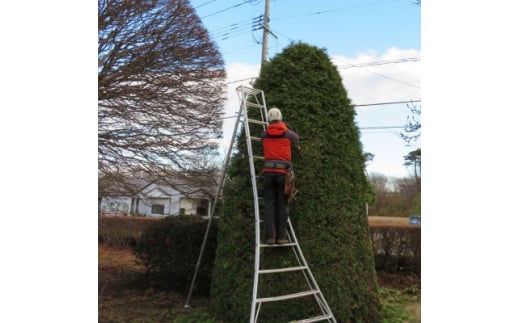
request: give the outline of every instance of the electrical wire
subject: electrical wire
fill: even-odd
[[[254,22],[237,23],[216,30],[210,34],[213,39],[221,41],[225,41],[237,37],[241,36],[250,32],[252,33],[253,41],[257,44],[261,43],[254,37],[254,31],[259,30],[262,28],[259,20]],[[391,0],[389,1],[380,1],[356,6],[344,7],[295,15],[276,18],[270,18],[270,22],[273,22],[286,19],[307,16],[326,14],[336,12],[380,5],[386,3],[398,1],[399,0]],[[257,5],[261,0],[245,0],[242,2],[234,5],[214,12],[202,17],[203,18],[209,17],[241,6],[247,3],[253,6]],[[386,75],[367,70],[366,71],[397,82],[420,89],[420,87],[398,80]],[[273,31],[289,40],[291,43],[294,39],[277,31]],[[231,50],[225,53],[232,53],[236,50]],[[360,66],[350,66],[353,67],[362,67]],[[344,68],[351,68],[349,67],[341,67]],[[199,6],[199,7],[206,4],[206,3]]]
[[[248,3],[248,1],[243,1],[242,3],[236,4],[230,7],[228,7],[224,9],[222,9],[200,18],[202,19],[218,14],[232,9],[236,8]]]
[[[398,0],[392,0],[388,1],[382,1],[371,3],[355,6],[346,7],[313,12],[289,16],[271,18],[270,21],[275,21],[288,19],[317,15],[325,14],[342,11],[361,8],[366,7],[374,6],[386,3],[400,1]]]
[[[193,8],[195,9],[199,8],[208,4],[217,1],[215,0],[210,0],[212,1],[208,1]]]
[[[377,5],[385,2],[384,0],[383,2],[379,2],[366,5],[356,6],[347,7],[327,10],[291,16],[278,18],[270,18],[270,22],[292,18],[315,15],[334,12],[353,9],[370,6]],[[245,1],[241,3],[233,5],[233,6],[225,8],[209,14],[201,18],[204,18],[212,16],[238,7],[248,3],[252,5],[256,5],[259,1],[258,0],[255,4],[254,0],[249,1]],[[218,33],[217,30],[221,33],[231,32],[234,29],[227,26],[225,27],[217,28],[214,33]],[[242,33],[238,34],[234,34],[221,40],[229,39],[229,38],[241,35]],[[283,36],[292,42],[292,38],[277,32],[279,34]],[[241,23],[240,27],[246,26]],[[246,22],[247,26],[249,26],[249,22]],[[240,23],[236,23],[232,25],[237,25]],[[391,0],[396,1],[398,0]]]
[[[360,130],[374,130],[391,129],[402,129],[407,128],[404,126],[377,126],[373,127],[359,127]]]
[[[239,35],[244,34],[244,30],[248,32],[252,30],[253,31],[261,29],[261,23],[263,15],[258,15],[260,16],[254,17],[252,22],[248,21],[239,23],[234,23],[228,26],[214,31],[209,34],[214,39],[222,37],[221,41],[222,40],[228,39]]]
[[[372,118],[368,115],[361,111],[357,111],[362,114],[367,118],[371,120],[376,124],[377,124],[380,129],[380,130],[384,130],[389,133],[396,136],[400,139],[402,139],[400,134],[393,131],[390,131],[388,127],[386,126],[381,125],[379,122]],[[419,147],[413,143],[409,142],[411,143],[408,143],[409,146],[413,146],[416,148],[421,148]]]
[[[409,100],[407,101],[401,101],[383,102],[378,103],[362,104],[355,104],[352,106],[357,107],[373,106],[382,105],[391,105],[395,104],[412,103],[421,102],[421,100]]]
[[[399,83],[412,87],[419,89],[421,89],[420,87],[394,78],[380,73],[369,70],[361,66],[354,64],[351,63],[342,58],[336,58],[336,60],[340,60],[346,63],[351,67],[356,67],[361,69],[365,71],[379,76],[393,81]],[[378,63],[373,65],[384,65],[380,62],[385,62],[385,64],[395,63],[394,64],[400,63],[404,63],[408,62],[408,59],[397,59],[399,60],[386,61],[372,62],[373,63]],[[403,61],[398,61],[401,60]]]
[[[377,61],[365,63],[357,64],[350,64],[347,66],[339,66],[336,68],[341,69],[356,68],[370,66],[376,66],[390,64],[404,63],[409,62],[413,62],[420,61],[420,57],[416,56],[418,57],[401,58],[403,59],[387,60]]]

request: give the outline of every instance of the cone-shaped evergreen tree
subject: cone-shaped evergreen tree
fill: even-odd
[[[268,108],[275,105],[282,110],[284,122],[300,136],[303,151],[293,154],[293,165],[295,170],[298,193],[295,200],[290,206],[290,217],[305,257],[326,299],[339,322],[378,322],[380,317],[377,280],[365,208],[365,200],[370,187],[364,171],[365,165],[358,129],[355,123],[355,111],[342,84],[341,77],[324,50],[298,42],[289,46],[263,66],[254,87],[264,91]],[[212,280],[212,304],[219,316],[226,322],[246,322],[249,318],[254,272],[254,235],[253,200],[245,139],[241,135],[233,160],[227,173],[228,177],[224,190],[225,204],[224,216],[219,220],[219,233],[216,260]],[[262,304],[259,322],[280,322],[306,318],[316,313],[313,308],[314,298],[299,300]],[[260,297],[280,295],[304,290],[297,278],[286,273],[264,278],[259,282]],[[286,248],[264,248],[261,262],[262,268],[278,268],[287,266],[292,252]]]

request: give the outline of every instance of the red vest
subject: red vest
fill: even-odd
[[[262,135],[262,141],[264,157],[264,164],[271,162],[275,163],[278,167],[264,167],[264,172],[288,173],[288,169],[283,167],[283,164],[287,164],[291,162],[291,135],[292,131],[288,129],[285,123],[281,122],[275,122],[277,123],[270,124]],[[277,164],[276,161],[282,162]]]

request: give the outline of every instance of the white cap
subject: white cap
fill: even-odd
[[[282,119],[282,114],[280,110],[278,108],[274,107],[268,110],[268,122],[279,121],[283,120]]]

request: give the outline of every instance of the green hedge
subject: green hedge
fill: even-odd
[[[140,239],[143,233],[152,225],[161,219],[154,218],[120,216],[98,216],[98,241],[106,245],[119,247],[130,246],[135,246]]]
[[[375,226],[370,226],[371,237],[376,266],[377,271],[394,272],[413,272],[420,276],[421,268],[421,230],[420,226],[390,226],[379,225]]]
[[[137,257],[146,267],[151,285],[167,289],[173,289],[186,294],[188,293],[201,249],[208,222],[200,217],[196,216],[177,216],[173,217],[166,217],[153,223],[144,233],[134,248]],[[217,240],[218,222],[213,219],[193,291],[193,295],[209,295],[209,288],[211,281],[211,273],[215,257],[216,244]]]
[[[360,139],[360,133],[355,121],[356,111],[343,85],[341,76],[324,49],[306,43],[293,43],[262,66],[260,75],[255,81],[254,88],[264,90],[267,107],[278,106],[282,111],[284,120],[300,137],[301,151],[293,151],[293,165],[295,170],[298,193],[290,208],[291,220],[307,262],[337,320],[345,322],[375,322],[380,318],[381,306],[378,295],[377,276],[371,243],[365,206],[371,191],[365,172],[365,160]],[[254,273],[254,243],[251,233],[254,227],[250,219],[252,199],[249,166],[244,136],[237,141],[237,150],[226,173],[228,177],[224,187],[225,206],[219,233],[218,247],[211,292],[212,307],[222,321],[238,321],[249,317]],[[308,307],[300,301],[275,302],[262,304],[259,320],[263,322],[277,322],[308,317],[315,302],[311,297]],[[277,275],[271,280],[271,275],[261,275],[258,284],[259,297],[278,295],[293,291],[300,291],[297,280],[283,275]],[[294,259],[294,254],[273,248],[266,248],[261,264],[263,268],[279,268],[286,260]],[[261,133],[260,129],[250,127],[251,133],[256,136]]]
[[[207,225],[207,221],[197,217],[184,216],[173,218],[107,217],[99,217],[99,242],[113,246],[132,246],[138,257],[147,266],[152,284],[185,291],[189,289]],[[369,225],[373,250],[375,259],[376,270],[388,272],[411,272],[420,276],[421,268],[421,226]],[[218,221],[214,219],[211,226],[202,261],[196,283],[196,290],[200,293],[207,294],[210,286],[217,241]],[[249,218],[241,229],[231,231],[238,232],[245,230],[250,230],[253,225]]]

